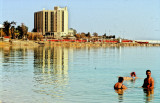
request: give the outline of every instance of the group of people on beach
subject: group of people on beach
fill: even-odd
[[[131,77],[120,77],[118,78],[118,82],[114,85],[114,89],[116,90],[121,89],[127,89],[127,88],[123,83],[124,80],[134,80],[138,78],[139,77],[137,77],[135,72],[132,72],[130,73]],[[144,84],[143,82],[142,88],[149,90],[152,90],[154,87],[154,80],[151,76],[151,71],[150,70],[146,70],[147,79],[146,77],[144,80]]]

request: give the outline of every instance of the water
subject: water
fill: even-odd
[[[25,47],[21,48],[17,47],[1,47],[0,50],[0,99],[2,103],[84,103],[104,103],[108,102],[113,103],[121,102],[126,103],[136,103],[149,102],[160,103],[160,78],[159,74],[160,60],[160,47],[119,47],[97,48],[72,48],[50,47],[29,48]],[[150,93],[145,93],[141,87],[143,83],[143,79],[138,79],[134,82],[128,81],[123,82],[129,88],[125,91],[119,91],[119,93],[123,93],[123,95],[119,95],[114,91],[113,86],[117,81],[117,76],[129,76],[129,72],[135,71],[138,77],[144,78],[146,77],[145,72],[149,68],[152,72],[152,76],[155,81],[155,87],[154,92]]]

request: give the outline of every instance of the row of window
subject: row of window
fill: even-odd
[[[54,11],[53,13],[52,11],[50,16],[51,18],[50,24],[51,22],[50,30],[53,31],[54,31],[53,27],[54,29]],[[48,30],[48,12],[45,12],[45,32],[49,31]],[[64,11],[62,11],[62,29],[61,27],[63,33],[64,31]],[[55,13],[55,23],[57,24],[57,19],[56,16],[57,18],[57,13]],[[55,25],[55,27],[57,27],[57,25]],[[40,23],[39,21],[38,25]],[[38,19],[40,19],[39,17]],[[56,29],[58,28],[55,28]]]

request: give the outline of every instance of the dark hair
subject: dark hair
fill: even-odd
[[[151,72],[150,70],[146,70],[146,74],[148,72],[152,73]]]
[[[135,72],[131,72],[130,75],[133,76],[133,74],[136,78],[136,73]]]
[[[118,82],[122,82],[124,80],[123,77],[119,77]]]

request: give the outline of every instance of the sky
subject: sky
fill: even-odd
[[[118,37],[136,40],[142,40],[140,39],[147,40],[160,40],[160,0],[0,0],[0,24],[2,24],[6,20],[10,22],[13,21],[17,22],[17,25],[21,25],[21,23],[23,23],[28,27],[30,32],[34,27],[34,12],[40,11],[44,8],[47,10],[53,10],[55,5],[56,6],[62,7],[66,7],[68,8],[69,16],[69,28],[73,28],[77,30],[78,34],[79,32],[83,32],[87,33],[89,32],[92,34],[97,31],[98,35],[102,35],[106,32],[106,35],[114,35]]]

